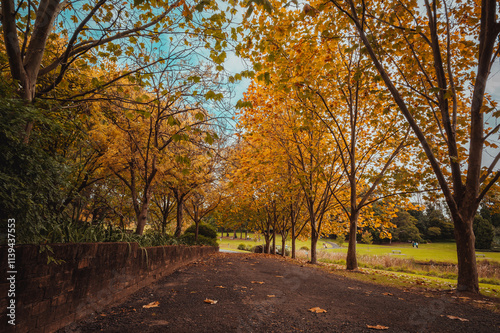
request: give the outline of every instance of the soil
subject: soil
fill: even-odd
[[[271,332],[375,332],[379,329],[388,332],[500,332],[500,315],[490,309],[498,307],[498,301],[479,296],[457,294],[453,291],[420,291],[394,288],[355,280],[337,273],[333,274],[319,267],[271,255],[219,253],[186,266],[134,294],[121,304],[102,312],[94,314],[81,322],[70,325],[58,332]],[[316,307],[327,311],[316,313],[308,310]],[[158,301],[158,306],[146,308],[142,306]],[[208,300],[218,301],[211,305]]]

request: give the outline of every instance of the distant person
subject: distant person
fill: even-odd
[[[415,247],[418,248],[418,242],[415,242]]]

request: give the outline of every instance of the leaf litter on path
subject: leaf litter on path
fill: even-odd
[[[378,330],[385,330],[389,329],[389,327],[381,325],[367,325],[366,324],[367,328]]]
[[[328,312],[324,309],[319,308],[321,307],[312,307],[314,308],[310,308],[308,311],[315,313],[325,313]]]
[[[153,301],[155,302],[152,302],[146,305],[143,305],[143,308],[148,308],[159,307],[159,302],[157,301]]]
[[[216,300],[213,300],[206,298],[204,301],[205,303],[210,304],[215,304],[219,301]]]

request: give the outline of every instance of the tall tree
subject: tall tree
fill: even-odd
[[[37,0],[28,2],[21,0],[1,0],[2,10],[1,16],[3,35],[3,42],[9,62],[11,78],[19,84],[18,96],[27,103],[31,103],[35,98],[44,96],[58,86],[77,64],[82,65],[82,60],[86,65],[99,63],[108,58],[113,61],[121,60],[129,65],[129,69],[121,75],[126,76],[139,73],[153,64],[169,60],[162,52],[166,49],[167,37],[170,36],[170,48],[175,47],[175,41],[179,37],[190,46],[189,35],[204,43],[208,42],[211,49],[210,57],[219,65],[224,61],[225,53],[222,47],[225,43],[226,35],[221,28],[230,17],[223,14],[212,16],[211,21],[196,17],[201,10],[213,11],[217,14],[219,10],[216,2],[189,3],[179,0],[170,3],[166,1],[139,2],[136,7],[135,2],[122,2],[114,0],[102,0],[77,2],[54,0]],[[85,91],[79,92],[81,96],[106,87],[115,81],[116,77],[109,77],[96,87],[92,87]],[[59,35],[65,42],[47,53],[48,46],[52,41],[54,35]],[[33,126],[33,122],[28,122],[24,136],[26,143]],[[134,53],[141,59],[138,63],[131,62]],[[173,33],[180,30],[188,32],[184,34]],[[156,50],[154,56],[150,54],[149,49]],[[210,43],[211,37],[215,37],[215,43]]]
[[[398,107],[418,139],[438,182],[453,219],[459,269],[457,289],[463,291],[479,292],[474,243],[473,220],[481,201],[500,176],[497,163],[500,159],[500,153],[496,154],[487,167],[483,167],[483,151],[487,145],[495,145],[492,141],[500,126],[491,128],[485,127],[485,117],[499,117],[495,105],[485,92],[492,65],[499,53],[498,37],[500,30],[497,14],[497,0],[478,1],[477,5],[469,2],[451,4],[446,1],[426,0],[423,4],[416,1],[367,3],[350,0],[344,1],[332,0],[328,2],[349,18],[359,34],[362,43]],[[429,124],[438,129],[438,135],[430,135]]]

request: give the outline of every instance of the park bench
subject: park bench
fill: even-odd
[[[392,250],[392,253],[395,254],[401,254],[401,250]]]
[[[480,254],[476,253],[476,257],[485,257],[485,254]]]

